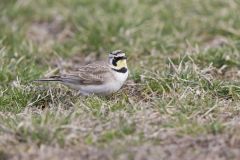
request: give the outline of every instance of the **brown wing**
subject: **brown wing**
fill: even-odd
[[[97,63],[93,64],[90,64],[79,68],[74,71],[69,71],[69,72],[64,74],[57,78],[59,79],[63,82],[68,83],[79,85],[83,85],[98,84],[103,84],[105,80],[106,76],[109,72],[110,69],[109,68],[106,63]]]

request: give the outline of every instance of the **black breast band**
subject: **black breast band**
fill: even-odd
[[[122,73],[126,73],[127,72],[127,68],[125,67],[120,68],[122,69],[116,69],[112,68],[112,70]]]

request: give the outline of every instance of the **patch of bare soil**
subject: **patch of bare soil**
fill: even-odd
[[[29,28],[27,32],[27,38],[35,43],[44,47],[50,47],[55,41],[62,42],[72,37],[73,37],[74,34],[70,25],[64,24],[63,19],[61,16],[57,16],[51,21],[37,21],[32,23]]]
[[[209,66],[209,67],[202,70],[201,73],[205,75],[207,75],[213,78],[224,80],[228,80],[235,81],[240,78],[240,72],[238,68],[237,67],[233,67],[229,68],[227,65],[223,65],[221,68],[217,68],[212,66]]]
[[[56,146],[50,146],[42,145],[39,147],[32,144],[33,145],[25,144],[20,144],[12,146],[8,145],[7,147],[9,147],[7,152],[8,153],[4,152],[6,159],[17,160],[34,160],[32,159],[41,160],[50,160],[54,159],[69,160],[87,159],[92,160],[106,160],[110,159],[109,157],[109,153],[106,151],[102,150],[98,150],[95,148],[84,146],[79,146],[72,148],[60,148]]]
[[[104,147],[88,146],[84,144],[76,146],[61,148],[57,146],[53,146],[41,145],[40,147],[33,144],[29,144],[21,143],[8,145],[0,147],[2,157],[3,155],[5,159],[22,160],[29,160],[33,159],[42,160],[59,159],[68,160],[72,159],[101,160],[108,160],[112,159],[127,160],[131,157],[135,160],[162,160],[160,159],[177,160],[181,159],[188,160],[210,160],[214,159],[219,160],[238,159],[240,158],[239,145],[239,138],[235,138],[228,135],[207,135],[198,137],[194,137],[186,136],[182,137],[174,135],[168,135],[168,136],[161,137],[166,139],[153,139],[152,142],[146,142],[142,144],[137,145],[133,144],[129,144],[134,137],[128,139],[116,141],[108,146]],[[164,134],[165,131],[161,132]]]
[[[142,91],[145,84],[140,83],[136,83],[132,80],[127,80],[125,84],[122,88],[120,92],[122,92],[126,94],[130,98],[136,101],[141,101],[146,102],[150,100],[151,100],[151,96],[149,95],[148,95]]]
[[[214,37],[210,39],[206,40],[205,44],[204,44],[203,48],[207,50],[207,49],[214,48],[219,48],[225,46],[223,45],[228,45],[230,43],[228,39],[224,37],[220,36],[215,36],[217,37]]]
[[[141,146],[131,148],[130,151],[135,155],[134,159],[138,160],[147,159],[156,160],[160,159],[177,160],[181,159],[188,160],[202,160],[202,159],[206,160],[219,159],[223,160],[234,159],[239,159],[240,155],[239,148],[236,146],[229,146],[230,137],[226,135],[218,135],[220,136],[212,135],[205,135],[207,136],[195,137],[169,137],[162,141],[160,145],[145,144]]]

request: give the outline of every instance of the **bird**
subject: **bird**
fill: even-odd
[[[38,79],[34,81],[41,82],[59,82],[77,91],[82,95],[86,96],[94,94],[99,95],[109,95],[118,91],[122,87],[124,83],[127,79],[129,73],[127,65],[127,58],[125,54],[122,50],[116,50],[109,53],[108,57],[108,61],[96,61],[92,63],[85,65],[79,67],[71,70],[64,74],[54,75],[47,78]]]

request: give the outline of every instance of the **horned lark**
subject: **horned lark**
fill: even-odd
[[[83,95],[95,94],[102,95],[107,95],[115,92],[119,90],[122,86],[126,80],[128,76],[128,68],[127,66],[125,52],[124,54],[121,50],[118,50],[111,52],[108,57],[108,62],[104,62],[102,61],[93,63],[86,65],[64,74],[52,76],[48,78],[46,78],[35,80],[38,81],[56,81],[68,86],[73,89],[77,90]]]

